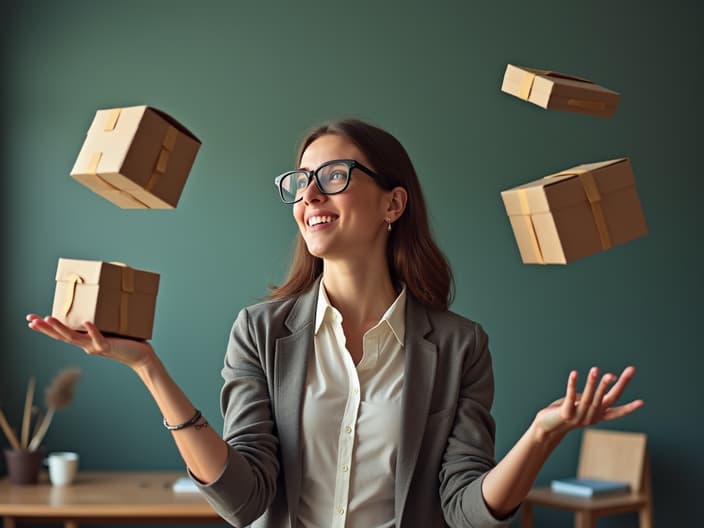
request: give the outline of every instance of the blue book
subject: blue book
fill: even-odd
[[[551,484],[551,490],[557,493],[561,493],[587,498],[612,494],[625,493],[630,491],[630,487],[628,483],[615,481],[595,479],[577,478],[565,478],[553,480]]]

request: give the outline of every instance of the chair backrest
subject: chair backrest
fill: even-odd
[[[585,429],[582,438],[577,475],[582,478],[590,478],[628,482],[633,492],[640,492],[647,485],[644,480],[647,469],[647,436],[643,433],[638,433],[591,429]]]

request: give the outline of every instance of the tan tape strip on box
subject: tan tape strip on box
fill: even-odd
[[[75,298],[76,286],[78,284],[84,284],[84,279],[80,276],[76,274],[69,274],[63,281],[69,283],[69,289],[65,298],[62,310],[60,311],[65,318],[69,313],[72,307]]]
[[[587,170],[569,170],[544,177],[546,178],[553,178],[553,177],[574,175],[578,176],[591,207],[594,220],[600,238],[602,249],[608,249],[613,246],[610,236],[607,224],[601,203],[601,195],[592,172]]]
[[[121,113],[121,109],[120,108],[116,109],[112,109],[108,115],[105,126],[104,131],[111,131],[115,129],[119,118]]]
[[[129,294],[134,293],[135,289],[134,270],[125,264],[120,262],[112,262],[110,263],[121,267],[121,282],[120,289],[121,293],[120,298],[119,323],[119,333],[123,334],[127,332],[129,325],[128,326],[129,316]]]
[[[522,215],[530,225],[530,240],[533,247],[534,253],[540,264],[545,264],[544,258],[542,252],[537,235],[536,229],[532,219],[532,215],[530,209],[527,198],[526,189],[519,189],[518,192],[519,202]]]
[[[175,145],[178,134],[178,130],[174,126],[169,126],[165,135],[159,155],[153,172],[145,187],[146,190],[150,192],[155,188],[161,178],[166,172],[170,155]]]
[[[97,172],[98,166],[102,157],[102,152],[95,152],[90,159],[89,164],[86,170],[88,175],[96,179],[101,183],[115,191],[132,200],[144,207],[148,208],[148,205],[142,202],[128,192],[113,185],[106,180],[100,177]]]

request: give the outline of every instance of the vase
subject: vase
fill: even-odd
[[[43,454],[40,450],[33,451],[18,449],[6,449],[4,450],[7,471],[9,480],[11,484],[23,485],[36,484],[42,464]]]

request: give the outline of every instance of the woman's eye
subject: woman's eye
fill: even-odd
[[[344,180],[346,177],[346,173],[343,171],[336,171],[332,173],[331,173],[329,177],[330,182],[331,181],[337,181]]]

